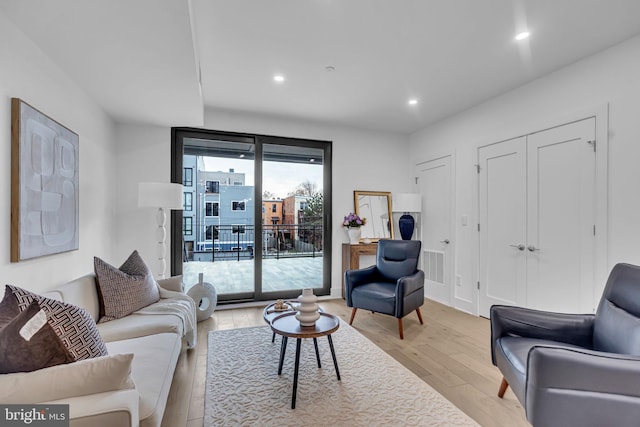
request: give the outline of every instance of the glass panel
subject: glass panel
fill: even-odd
[[[278,292],[306,288],[323,288],[323,149],[287,145],[263,144],[262,180],[262,293]]]
[[[252,299],[255,294],[254,281],[254,175],[253,144],[212,140],[207,142],[205,151],[202,140],[192,140],[186,139],[185,144],[183,162],[184,169],[192,169],[192,187],[185,186],[185,192],[193,192],[192,209],[182,211],[185,221],[184,234],[183,279],[187,289],[197,283],[199,272],[204,274],[203,280],[215,286],[220,300]]]

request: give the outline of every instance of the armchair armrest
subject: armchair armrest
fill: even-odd
[[[626,426],[637,425],[640,414],[640,390],[637,385],[640,381],[640,357],[587,350],[546,347],[532,347],[529,353],[527,367],[526,404],[526,413],[529,420],[533,425],[571,425],[592,426],[607,425]]]
[[[347,270],[344,275],[345,293],[345,297],[347,304],[347,306],[351,306],[351,293],[354,288],[360,285],[374,281],[378,278],[379,275],[377,267],[375,265],[363,269],[355,270]]]
[[[495,353],[496,341],[503,336],[515,336],[551,340],[575,345],[587,348],[592,348],[593,327],[595,316],[591,314],[569,314],[548,312],[511,306],[495,305],[490,309],[492,363],[496,365]]]
[[[424,287],[424,278],[425,276],[423,270],[419,270],[412,275],[402,277],[397,280],[396,295],[396,299],[401,298],[406,296]]]

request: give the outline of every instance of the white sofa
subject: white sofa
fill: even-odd
[[[113,382],[112,378],[101,378],[94,362],[80,361],[27,373],[3,375],[2,386],[33,387],[41,395],[47,396],[47,388],[53,389],[53,396],[58,390],[50,382],[67,382],[70,365],[77,364],[77,372],[83,372],[81,368],[86,368],[87,375],[79,373],[81,382],[86,378],[78,394],[55,400],[34,401],[29,403],[58,403],[69,404],[71,426],[160,426],[163,416],[177,361],[184,343],[187,348],[195,347],[196,329],[195,325],[196,309],[194,301],[182,292],[181,276],[158,281],[160,288],[160,301],[120,319],[97,324],[100,334],[105,342],[110,358],[122,353],[122,360],[132,357],[123,355],[133,353],[128,379],[113,385],[98,384]],[[86,309],[97,323],[99,319],[99,300],[94,274],[89,274],[43,294],[46,297],[63,301]],[[30,390],[19,390],[19,394],[25,394]]]

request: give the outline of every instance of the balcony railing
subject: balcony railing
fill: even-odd
[[[275,225],[263,225],[260,237],[262,244],[262,259],[270,258],[313,257],[323,256],[323,226],[319,224],[279,224]],[[215,226],[213,239],[193,242],[194,251],[189,251],[185,244],[184,261],[205,261],[240,260],[253,259],[255,255],[255,227],[251,225],[227,225],[223,226]]]

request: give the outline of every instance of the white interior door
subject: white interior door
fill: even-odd
[[[479,307],[479,314],[488,317],[491,305],[500,304],[526,306],[526,246],[527,242],[526,229],[527,208],[526,187],[527,172],[526,137],[521,137],[479,149],[479,214],[480,228],[479,232],[480,250],[479,272],[480,276]]]
[[[422,195],[423,206],[422,213],[423,234],[422,232],[423,268],[425,275],[425,295],[429,298],[448,305],[452,303],[452,290],[451,281],[453,266],[451,254],[453,250],[451,224],[452,181],[451,176],[452,160],[450,155],[423,163],[417,165],[419,190]]]
[[[592,312],[594,308],[595,204],[595,152],[593,144],[595,137],[595,117],[533,134],[528,137],[529,178],[527,191],[529,208],[528,221],[527,305],[531,308],[565,312]]]

